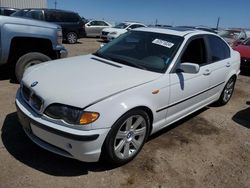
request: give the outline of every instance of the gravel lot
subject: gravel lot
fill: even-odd
[[[235,92],[229,104],[223,107],[218,107],[210,106],[152,136],[146,144],[137,158],[128,164],[121,167],[111,167],[104,163],[84,163],[74,160],[65,158],[46,151],[32,143],[25,135],[18,123],[14,100],[16,91],[19,85],[12,82],[4,70],[0,70],[0,75],[6,74],[0,78],[0,122],[1,134],[0,145],[0,188],[17,187],[101,187],[223,187],[227,188],[234,187],[250,187],[250,106],[246,103],[250,103],[250,76],[245,75],[240,75],[236,85]],[[96,39],[82,39],[77,45],[65,45],[69,52],[69,56],[79,55],[93,52],[102,44]]]

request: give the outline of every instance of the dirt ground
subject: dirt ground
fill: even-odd
[[[230,102],[225,107],[218,107],[210,106],[201,110],[200,111],[152,136],[145,145],[141,152],[132,162],[120,167],[111,167],[104,163],[85,163],[62,157],[42,149],[31,142],[25,135],[19,123],[18,123],[14,100],[16,91],[19,85],[12,82],[8,76],[3,76],[0,80],[0,127],[1,131],[0,148],[0,188],[16,187],[20,187],[24,188],[28,187],[58,187],[62,188],[81,187],[165,187],[187,187],[194,188],[206,187],[245,188],[250,187],[250,80],[250,76],[240,75],[236,85],[235,92]],[[77,45],[65,45],[69,52],[69,56],[79,55],[89,53],[94,51],[102,44],[96,39],[82,39]]]

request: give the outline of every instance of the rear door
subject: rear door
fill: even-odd
[[[197,36],[189,40],[183,50],[181,54],[175,69],[169,74],[170,80],[170,96],[167,115],[167,122],[169,123],[175,121],[192,112],[207,103],[209,96],[210,78],[211,80],[210,73],[210,69],[208,61],[208,51],[206,46],[206,42],[204,36]],[[178,69],[181,63],[188,63],[192,63],[199,64],[200,68],[199,72],[195,74],[185,73]]]
[[[231,69],[230,54],[230,49],[226,43],[220,38],[218,36],[212,35],[207,35],[206,38],[208,44],[209,58],[210,65],[209,69],[211,73],[211,86],[210,95],[216,97],[216,95],[220,94],[220,92],[223,88],[230,70]]]

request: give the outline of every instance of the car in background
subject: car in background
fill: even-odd
[[[130,30],[133,29],[141,27],[145,27],[147,26],[141,23],[135,22],[123,22],[113,27],[104,29],[102,30],[100,38],[106,41],[109,41],[114,39],[115,38],[116,38],[122,34],[125,33]]]
[[[243,42],[235,47],[233,49],[239,52],[241,56],[241,70],[244,71],[248,71],[250,74],[250,38],[247,39]]]
[[[247,38],[247,34],[246,34],[245,30],[241,29],[227,29],[225,30],[224,30],[218,33],[219,37],[220,36],[232,47],[236,46],[241,43]]]
[[[87,37],[99,37],[103,29],[112,27],[113,26],[109,23],[105,21],[96,20],[92,20],[85,24],[85,32]]]
[[[43,21],[52,22],[61,26],[62,27],[63,35],[63,39],[67,41],[68,43],[72,44],[76,43],[78,39],[84,37],[85,35],[84,26],[84,22],[82,18],[77,13],[69,11],[53,9],[22,9],[11,15],[11,16],[16,17],[20,17],[34,19]]]
[[[0,15],[9,16],[14,13],[18,11],[19,9],[7,7],[0,7]]]
[[[128,31],[99,49],[96,53],[92,54],[59,60],[43,65],[30,67],[26,72],[16,96],[17,114],[25,132],[32,141],[43,148],[60,155],[88,162],[94,162],[99,160],[100,156],[104,156],[112,163],[121,165],[130,161],[138,154],[149,136],[177,121],[206,106],[217,101],[218,106],[228,103],[233,94],[235,84],[240,70],[240,57],[239,53],[231,49],[223,39],[215,34],[208,32],[196,30],[188,30],[153,28],[138,28]]]
[[[68,53],[62,44],[62,30],[60,26],[52,23],[43,22],[35,20],[19,18],[15,17],[7,16],[0,16],[1,39],[0,42],[0,68],[5,67],[13,73],[14,73],[16,78],[18,82],[20,82],[26,69],[27,69],[31,66],[39,64],[48,61],[66,57]]]

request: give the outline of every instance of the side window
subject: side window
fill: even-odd
[[[63,17],[64,22],[78,22],[80,19],[77,14],[73,13],[65,13],[64,12]]]
[[[137,24],[134,24],[132,25],[128,28],[133,29],[137,28]]]
[[[146,27],[143,25],[137,24],[136,27],[137,28],[142,27]]]
[[[46,11],[45,16],[46,21],[51,22],[62,22],[62,19],[60,13],[51,11]]]
[[[207,57],[205,43],[203,38],[198,38],[193,40],[192,40],[188,45],[183,54],[181,58],[181,63],[187,62],[191,63],[195,63],[200,65],[208,63],[207,62]]]
[[[98,25],[101,26],[108,26],[108,24],[106,22],[102,21],[98,21]]]
[[[215,36],[209,35],[208,38],[209,45],[210,49],[211,61],[214,62],[226,59],[230,57],[230,50],[226,43],[221,39],[220,38]]]
[[[31,10],[27,12],[25,16],[26,17],[38,20],[43,20],[43,14],[41,10]]]
[[[97,26],[98,24],[98,22],[97,21],[94,21],[90,22],[90,25],[93,26]]]

